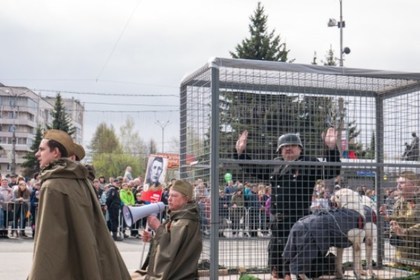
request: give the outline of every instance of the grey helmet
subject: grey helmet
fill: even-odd
[[[278,146],[276,152],[279,152],[283,146],[290,145],[296,145],[300,146],[301,149],[303,149],[303,146],[299,135],[294,133],[286,133],[288,134],[284,134],[278,138]]]

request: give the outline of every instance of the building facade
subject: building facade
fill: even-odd
[[[55,102],[55,98],[46,98],[24,87],[10,87],[0,84],[0,174],[21,174],[21,164],[25,161],[24,157],[30,151],[36,134],[38,125],[41,129],[45,129],[47,124],[50,124],[52,120],[51,113],[54,107]],[[77,99],[63,99],[63,103],[67,113],[71,119],[72,124],[76,129],[74,136],[75,142],[82,143],[83,129],[83,118],[84,108]]]

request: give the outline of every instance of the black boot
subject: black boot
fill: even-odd
[[[122,241],[123,239],[119,236],[118,236],[117,232],[113,232],[112,235],[113,240],[116,241]]]

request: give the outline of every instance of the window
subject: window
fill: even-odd
[[[26,145],[27,141],[27,138],[17,138],[17,144],[24,145]]]

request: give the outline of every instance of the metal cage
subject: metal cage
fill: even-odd
[[[196,199],[202,210],[204,243],[201,263],[207,263],[208,272],[203,272],[202,277],[213,279],[237,279],[240,274],[252,274],[262,279],[270,279],[267,249],[270,239],[268,225],[270,218],[261,201],[256,212],[256,204],[244,203],[238,222],[231,217],[234,211],[230,206],[226,216],[222,215],[219,194],[225,191],[228,180],[246,189],[256,184],[269,188],[269,181],[256,178],[245,171],[248,165],[273,168],[278,165],[277,138],[284,133],[297,133],[303,142],[303,154],[320,160],[310,164],[324,168],[340,164],[341,175],[332,179],[319,178],[323,184],[323,193],[332,194],[337,185],[356,190],[365,189],[370,192],[378,212],[381,205],[385,203],[385,195],[396,186],[395,180],[403,170],[411,170],[418,174],[420,170],[418,139],[415,133],[420,131],[420,74],[389,71],[373,70],[236,59],[212,58],[205,65],[183,79],[180,91],[180,174],[182,179],[207,183],[208,195],[198,195]],[[410,272],[391,266],[395,261],[395,248],[389,244],[389,230],[387,222],[378,214],[378,234],[374,244],[375,273],[382,279],[407,276]],[[321,135],[328,127],[335,127],[338,133],[337,145],[341,158],[341,163],[331,163],[323,161],[324,147]],[[247,153],[252,154],[252,159],[244,160],[236,156],[235,143],[244,129],[249,131]],[[397,261],[410,268],[419,268],[420,256]],[[351,248],[345,249],[344,261],[351,264]],[[346,272],[350,280],[354,276],[348,268]],[[239,226],[232,228],[235,221]]]

